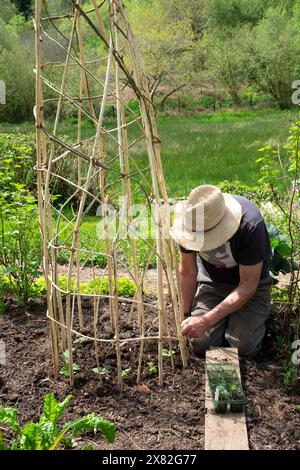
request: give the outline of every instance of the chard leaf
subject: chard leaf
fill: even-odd
[[[63,413],[68,406],[73,397],[71,394],[67,396],[65,400],[58,404],[57,411],[56,419],[60,419],[59,418]]]
[[[55,398],[54,393],[50,392],[45,398],[44,402],[44,406],[40,421],[41,422],[49,421],[55,424],[56,424],[59,418],[63,413],[69,404],[70,402],[73,397],[72,395],[68,395],[64,401],[60,403],[59,404]]]
[[[109,443],[113,443],[115,439],[116,433],[116,429],[115,424],[105,419],[97,416],[94,412],[84,417],[72,422],[65,425],[65,428],[72,429],[74,438],[75,438],[82,429],[92,429],[90,430],[96,429],[100,430]]]
[[[8,426],[19,435],[21,434],[21,430],[17,417],[17,410],[13,408],[10,408],[0,407],[0,423]]]
[[[53,423],[56,421],[56,416],[58,404],[57,400],[56,400],[53,392],[47,394],[44,400],[44,405],[41,417],[40,418],[40,423],[42,422],[49,421]]]
[[[29,423],[23,428],[20,443],[20,448],[23,450],[41,450],[46,448],[42,446],[42,439],[40,425],[37,423]]]

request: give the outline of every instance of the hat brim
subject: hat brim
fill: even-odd
[[[223,218],[217,226],[210,230],[203,232],[194,232],[188,229],[183,226],[184,214],[184,203],[180,205],[176,211],[175,209],[174,223],[170,231],[170,236],[180,245],[187,250],[196,251],[209,251],[220,247],[234,235],[238,229],[242,218],[242,208],[238,201],[231,195],[223,193],[225,201],[225,212]]]

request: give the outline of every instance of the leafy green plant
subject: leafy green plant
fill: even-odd
[[[277,276],[280,272],[286,274],[298,269],[298,264],[294,260],[291,266],[291,261],[292,249],[290,245],[288,237],[286,235],[282,234],[280,230],[274,225],[270,223],[266,222],[271,244],[273,254],[271,259],[270,268],[274,278],[276,280],[275,276]]]
[[[61,426],[59,424],[59,420],[71,401],[73,395],[68,395],[66,399],[59,403],[52,392],[45,396],[42,413],[38,422],[29,422],[22,428],[18,420],[17,414],[17,410],[13,408],[0,407],[0,423],[6,427],[10,428],[17,436],[13,441],[9,448],[5,445],[3,434],[0,433],[0,450],[56,450],[63,447],[72,438],[76,438],[80,431],[85,430],[92,430],[96,429],[101,431],[102,435],[106,438],[108,442],[113,443],[115,439],[116,431],[115,425],[111,422],[93,413],[87,415],[74,421],[68,422]]]
[[[283,149],[267,145],[260,149],[261,156],[257,161],[260,165],[260,185],[269,192],[269,199],[273,207],[272,211],[276,220],[273,225],[268,224],[273,251],[271,266],[272,271],[276,273],[290,273],[288,284],[285,288],[286,299],[275,309],[279,313],[277,320],[285,340],[282,346],[285,363],[284,367],[283,380],[286,385],[296,384],[297,367],[290,363],[290,345],[294,338],[299,338],[299,297],[300,287],[299,283],[300,233],[299,229],[300,223],[300,184],[300,122],[299,118],[291,125],[287,142]]]
[[[297,365],[290,361],[288,361],[285,365],[284,371],[282,372],[283,382],[285,386],[290,387],[296,387],[296,386],[298,382],[298,372]]]
[[[108,369],[106,368],[101,368],[100,366],[99,370],[97,366],[96,368],[93,368],[92,371],[97,374],[100,375],[107,375],[108,373]]]
[[[123,370],[121,375],[123,378],[127,378],[130,374],[131,370],[131,368],[128,368]]]
[[[260,165],[260,178],[259,183],[269,194],[269,199],[281,214],[281,226],[277,227],[288,237],[291,253],[294,256],[297,252],[297,241],[299,241],[299,220],[300,216],[298,200],[299,194],[298,181],[300,177],[300,156],[299,152],[300,134],[300,121],[296,121],[291,125],[288,140],[283,149],[272,148],[269,144],[260,149],[261,156],[257,161]]]
[[[82,295],[96,294],[97,295],[109,295],[109,282],[108,277],[104,277],[95,280],[80,283],[80,291]],[[122,277],[118,277],[118,291],[120,296],[125,297],[134,297],[136,290],[135,284],[132,280]],[[46,280],[42,277],[40,277],[34,281],[30,289],[30,296],[35,297],[40,297],[46,293]],[[67,292],[68,288],[68,278],[65,274],[58,277],[62,291]],[[72,293],[76,291],[76,286],[75,279],[72,279],[70,288]]]
[[[70,375],[70,359],[69,352],[67,349],[63,354],[63,359],[64,357],[65,364],[60,370],[60,374],[66,377],[69,377]],[[72,369],[74,373],[79,371],[81,370],[80,366],[73,362]]]
[[[0,153],[2,161],[1,165],[5,165],[5,163],[9,163],[10,167],[9,169],[10,183],[15,183],[22,184],[24,188],[31,192],[35,192],[36,184],[36,176],[34,170],[34,166],[36,158],[35,153],[35,138],[34,134],[8,133],[0,134]]]
[[[19,169],[18,158],[16,163],[13,157],[8,154],[0,161],[0,247],[0,280],[1,288],[5,295],[10,295],[17,299],[21,304],[25,304],[30,296],[32,286],[39,273],[41,261],[40,236],[39,229],[37,208],[36,203],[34,198],[22,183],[15,182],[21,176],[17,174]]]
[[[170,351],[169,349],[165,348],[162,349],[162,354],[163,358],[170,358],[174,353],[174,351]]]
[[[300,405],[295,405],[294,408],[294,410],[300,413]]]
[[[158,370],[153,361],[151,361],[147,362],[147,363],[149,374],[150,375],[156,375],[158,372]]]
[[[240,401],[240,400],[244,401],[245,397],[235,368],[227,364],[223,366],[221,365],[208,364],[206,368],[207,375],[211,391],[213,398],[216,402],[221,401]]]
[[[218,184],[218,187],[225,193],[233,194],[242,196],[256,203],[256,204],[260,204],[261,201],[265,201],[267,195],[265,191],[262,187],[254,187],[243,184],[237,180],[232,181],[224,180]]]
[[[74,338],[73,343],[74,345],[83,344],[88,342],[90,340],[84,337],[80,337],[75,339]]]

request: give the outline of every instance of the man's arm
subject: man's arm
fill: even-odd
[[[234,290],[219,304],[213,309],[201,317],[192,317],[182,322],[182,332],[184,336],[191,338],[201,337],[205,332],[219,321],[238,310],[252,297],[253,297],[259,284],[263,262],[257,264],[252,266],[246,266],[240,265],[239,269],[240,275],[240,282],[238,287]]]
[[[197,260],[197,256],[196,252],[188,253],[180,252],[180,266],[179,270],[180,274],[181,299],[184,312],[184,314],[188,314],[190,312],[195,294],[197,285],[197,277],[198,273]]]

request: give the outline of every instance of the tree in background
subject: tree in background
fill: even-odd
[[[293,81],[299,79],[300,73],[298,64],[300,24],[300,0],[125,0],[126,9],[141,51],[154,103],[162,109],[169,98],[190,98],[198,100],[201,95],[226,98],[230,97],[234,105],[240,105],[248,89],[272,98],[283,109],[290,105],[291,86]],[[34,39],[32,19],[25,20],[33,13],[34,0],[1,0],[0,19],[0,80],[5,80],[7,87],[7,106],[0,107],[0,119],[14,121],[32,118],[32,109],[34,105]],[[103,55],[104,51],[99,49],[99,42],[94,34],[90,35],[83,21],[82,26],[86,57],[95,58]],[[74,8],[73,0],[52,0],[47,2],[49,13],[65,14]],[[61,50],[44,36],[42,46],[49,61],[61,62]],[[69,73],[65,88],[72,97],[79,92],[74,88],[76,83],[72,74],[77,72]],[[48,78],[56,85],[60,83],[61,67],[52,71],[44,70]],[[60,29],[68,37],[70,25],[69,19],[62,19],[59,24]],[[48,32],[55,39],[61,39],[58,32],[51,26]],[[85,9],[93,8],[92,0],[82,0]],[[98,77],[103,75],[100,67],[93,71]],[[94,82],[88,83],[94,94]],[[74,41],[74,53],[78,52]],[[90,19],[96,15],[91,12]]]
[[[271,95],[282,109],[291,107],[291,90],[293,81],[299,79],[300,73],[299,55],[300,53],[300,33],[299,22],[295,16],[291,17],[289,13],[278,7],[269,9],[265,16],[253,29],[246,27],[239,32],[239,36],[242,49],[245,74],[245,78],[254,83],[258,90]]]
[[[33,8],[33,4],[32,0],[12,0],[12,1],[15,5],[17,7],[18,11],[24,15],[26,19],[32,14]]]
[[[6,105],[0,107],[0,119],[10,121],[18,121],[32,118],[35,99],[35,79],[33,71],[34,63],[34,49],[33,45],[34,37],[31,23],[27,23],[24,17],[17,14],[12,3],[8,0],[4,0],[4,9],[0,9],[0,78],[6,82]],[[11,9],[11,14],[6,13]]]
[[[0,18],[6,23],[10,21],[13,16],[17,13],[17,11],[14,5],[11,1],[12,0],[1,0],[1,5]],[[2,46],[2,42],[1,40],[2,38],[0,36],[0,46]],[[1,31],[2,31],[2,27],[0,30]]]
[[[255,25],[262,19],[269,8],[280,6],[281,9],[292,8],[296,0],[206,0],[207,15],[212,19],[213,26],[218,28],[224,32],[229,32],[233,29],[240,28],[244,25],[247,24]]]
[[[220,90],[223,86],[237,106],[241,103],[240,92],[249,85],[259,93],[272,96],[280,108],[284,109],[291,106],[291,89],[293,81],[299,78],[299,52],[300,24],[299,5],[293,0],[288,1],[274,0],[208,0],[207,7],[208,14],[211,18],[211,25],[205,36],[205,48],[207,52],[206,69],[208,77],[215,83],[215,87]]]
[[[239,106],[241,103],[240,91],[244,76],[244,72],[243,63],[241,59],[240,45],[235,36],[227,38],[220,35],[213,36],[209,35],[206,39],[206,47],[208,51],[206,65],[206,71],[208,78],[215,84],[214,88],[218,90],[218,94],[222,95],[223,90],[225,90],[225,95],[229,93],[232,100],[235,105]]]
[[[164,8],[165,2],[161,0],[154,0],[152,3],[145,1],[133,1],[129,4],[128,13],[136,38],[142,53],[145,69],[149,82],[152,98],[160,94],[162,97],[160,104],[161,108],[167,99],[176,92],[182,89],[190,83],[193,72],[193,63],[196,43],[190,19],[186,17],[173,18],[168,15],[168,11]]]

